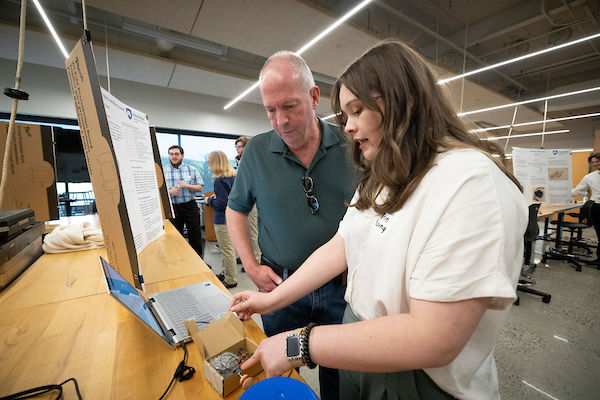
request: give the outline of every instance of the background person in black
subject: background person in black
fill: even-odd
[[[598,238],[600,241],[600,161],[600,153],[594,153],[588,157],[591,172],[584,176],[578,185],[572,191],[572,197],[585,194],[589,191],[591,192],[589,199],[595,202],[591,208],[591,213],[592,221]],[[596,259],[590,262],[600,266],[600,243],[598,243],[596,253]]]

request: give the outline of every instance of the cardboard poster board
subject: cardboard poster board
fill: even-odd
[[[170,219],[174,218],[174,212],[171,201],[165,181],[163,168],[157,141],[156,136],[156,132],[154,127],[150,127],[150,131],[154,158],[154,162],[158,184],[160,197],[162,208],[163,215],[163,219]]]
[[[571,149],[543,149],[513,148],[512,154],[514,175],[523,185],[525,198],[531,203],[541,203],[545,205],[563,205],[571,203],[572,177]]]
[[[109,262],[129,282],[137,288],[143,290],[143,278],[140,268],[130,221],[126,206],[115,154],[111,139],[108,122],[102,98],[101,90],[95,66],[93,52],[90,41],[84,34],[77,43],[66,61],[66,69],[78,119],[86,160],[96,200],[99,218],[105,240]]]
[[[13,142],[10,147],[8,173],[4,202],[2,210],[33,209],[37,221],[47,221],[59,219],[58,202],[55,175],[55,162],[52,141],[52,127],[29,124],[14,123]],[[0,149],[5,148],[8,131],[9,122],[0,122]],[[0,153],[0,166],[3,162],[4,152],[3,149]]]
[[[117,162],[117,167],[136,249],[138,255],[153,241],[164,234],[164,221],[159,194],[158,183],[153,157],[153,150],[150,135],[150,129],[147,116],[142,112],[122,102],[107,91],[101,88],[103,102],[109,126],[111,142]]]

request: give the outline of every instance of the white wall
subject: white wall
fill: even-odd
[[[111,79],[111,93],[125,103],[148,114],[151,125],[172,128],[252,136],[271,129],[263,107],[257,104],[241,102],[226,111],[222,109],[227,99],[116,79]],[[63,69],[24,63],[22,75],[21,89],[29,93],[31,100],[19,102],[18,113],[67,118],[76,118],[66,73]],[[13,87],[17,61],[0,58],[0,87]],[[0,99],[0,112],[10,112],[12,100],[3,95]],[[106,77],[100,77],[101,86],[107,88]]]

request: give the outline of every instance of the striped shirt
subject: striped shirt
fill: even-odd
[[[173,187],[177,186],[177,181],[181,180],[189,184],[196,185],[204,185],[202,177],[196,168],[187,164],[180,164],[179,168],[174,168],[170,162],[169,164],[164,167],[165,181],[169,190]],[[195,193],[188,189],[182,187],[181,190],[182,195],[176,196],[171,195],[172,204],[182,204],[194,200]]]

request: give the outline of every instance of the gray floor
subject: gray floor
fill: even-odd
[[[496,353],[501,395],[503,400],[583,399],[600,399],[600,270],[586,265],[580,273],[566,262],[549,260],[548,266],[538,265],[534,276],[539,282],[536,289],[550,293],[552,297],[550,304],[543,303],[539,297],[520,292],[520,305],[512,307],[506,324],[499,336]],[[221,255],[213,243],[206,243],[205,260],[218,273],[221,268]],[[301,374],[312,389],[319,394],[317,371],[301,367]],[[234,293],[247,289],[256,290],[255,286],[245,273],[238,273],[238,286],[230,291]],[[539,262],[544,248],[550,242],[537,241],[534,261]],[[588,229],[585,236],[592,240],[596,239],[593,229]],[[261,326],[260,318],[256,318],[257,323]]]
[[[534,275],[538,282],[536,289],[550,293],[552,297],[550,304],[543,303],[539,297],[520,292],[520,305],[512,307],[508,320],[500,335],[496,350],[496,360],[498,368],[502,399],[579,399],[600,399],[600,271],[593,267],[584,265],[581,272],[576,272],[572,265],[564,261],[549,260],[547,266],[539,264]],[[535,262],[539,262],[543,251],[551,242],[536,241]],[[593,229],[587,229],[585,235],[591,243],[597,239]]]

